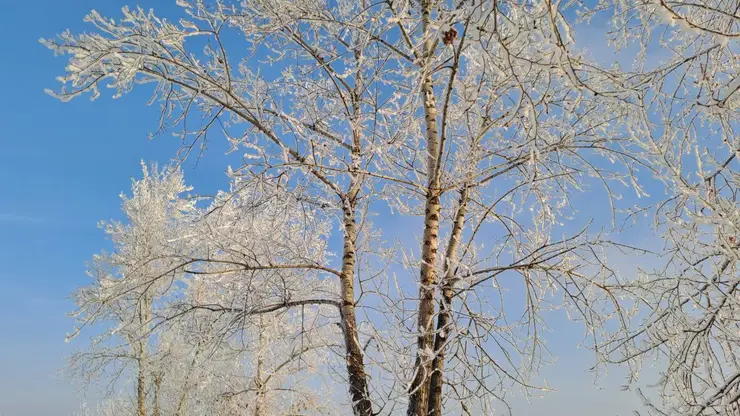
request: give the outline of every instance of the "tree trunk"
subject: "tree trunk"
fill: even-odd
[[[410,389],[409,407],[407,412],[408,416],[419,416],[426,415],[427,411],[426,407],[429,395],[429,377],[431,369],[433,333],[433,318],[435,310],[434,299],[434,286],[436,282],[436,260],[438,248],[438,236],[440,207],[439,196],[432,194],[431,190],[426,203],[420,279],[418,318],[417,356],[415,366],[415,376]]]
[[[262,416],[265,397],[265,386],[263,380],[264,354],[267,347],[265,341],[263,321],[263,316],[259,315],[259,348],[257,356],[256,376],[255,374],[256,382],[256,392],[254,416]]]
[[[140,356],[138,361],[139,365],[139,368],[137,380],[137,398],[138,416],[146,416],[146,407],[145,403],[146,395],[146,381],[145,374],[146,368],[144,356]]]
[[[160,416],[159,400],[161,388],[161,382],[162,380],[161,375],[154,375],[154,395],[153,412],[153,416]]]
[[[146,409],[146,374],[148,370],[147,361],[147,353],[148,327],[150,318],[151,300],[149,294],[144,294],[143,302],[140,306],[139,315],[140,327],[143,333],[138,337],[138,365],[137,388],[137,402],[138,416],[147,416]]]
[[[354,297],[354,282],[356,227],[354,212],[354,200],[352,198],[345,203],[344,222],[345,229],[341,279],[341,294],[342,300],[341,315],[344,338],[346,349],[346,363],[348,372],[350,396],[352,400],[354,416],[372,416],[372,410],[363,359],[363,352],[359,339],[357,328]]]
[[[466,185],[462,190],[454,220],[453,227],[446,251],[445,266],[445,274],[442,284],[442,297],[439,302],[439,310],[436,333],[434,343],[435,358],[432,364],[432,371],[430,383],[430,392],[428,402],[428,416],[442,416],[442,389],[444,377],[444,363],[451,317],[451,306],[455,283],[455,272],[457,260],[457,253],[464,224],[469,194],[469,189]]]
[[[348,373],[350,394],[354,416],[369,416],[373,415],[364,363],[364,353],[360,343],[355,310],[354,283],[357,232],[356,227],[356,206],[362,183],[361,175],[359,174],[361,157],[362,133],[360,122],[361,111],[360,98],[363,88],[363,79],[360,62],[362,57],[361,50],[357,49],[354,56],[358,64],[358,68],[355,74],[355,83],[352,93],[352,109],[351,124],[353,144],[352,148],[350,172],[350,181],[347,194],[342,199],[343,209],[344,239],[341,276],[340,280],[342,301],[341,316],[343,332],[346,349],[346,362]]]
[[[431,371],[433,339],[434,295],[436,280],[436,263],[439,243],[438,238],[440,209],[439,168],[438,164],[440,140],[437,124],[437,113],[431,73],[425,73],[422,84],[423,103],[425,117],[428,159],[428,183],[425,207],[424,227],[421,258],[418,321],[417,356],[414,371],[414,378],[410,387],[409,405],[407,411],[408,416],[426,416],[429,394],[429,378]],[[422,22],[424,29],[424,36],[428,36],[431,7],[429,0],[422,0]],[[433,52],[432,40],[427,37],[424,43],[423,56],[426,62]]]

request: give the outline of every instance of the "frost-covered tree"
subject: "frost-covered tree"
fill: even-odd
[[[341,356],[354,415],[392,413],[405,406],[409,415],[491,411],[494,400],[505,400],[510,385],[536,390],[530,379],[548,358],[542,339],[547,308],[567,305],[593,334],[614,311],[625,313],[606,289],[620,283],[603,261],[603,240],[591,234],[586,220],[563,226],[578,213],[569,196],[599,181],[612,199],[622,184],[639,188],[633,178],[634,159],[617,124],[634,111],[609,90],[620,78],[595,66],[573,48],[574,6],[566,3],[499,1],[250,1],[178,1],[184,17],[172,22],[143,9],[124,9],[120,21],[93,12],[87,17],[95,31],[76,35],[66,32],[44,44],[70,56],[62,90],[53,93],[65,101],[87,92],[97,97],[100,85],[113,89],[116,97],[143,83],[155,84],[153,102],[161,103],[161,129],[177,129],[187,152],[218,132],[243,156],[231,171],[233,185],[214,199],[213,206],[189,220],[165,255],[174,275],[204,287],[203,298],[180,296],[163,309],[162,327],[191,314],[209,312],[230,337],[276,312],[288,314],[284,335],[320,347],[335,347],[333,329],[341,328]],[[419,218],[416,249],[398,247],[386,241],[406,238],[382,221],[394,215]],[[332,236],[342,242],[336,263],[327,249]],[[503,294],[509,289],[521,292],[522,303]],[[170,282],[167,272],[153,280]],[[597,302],[603,295],[614,304]]]
[[[307,227],[310,211],[300,210],[305,219],[297,219],[300,207],[293,196],[268,187],[270,182],[236,180],[231,191],[218,194],[208,206],[197,207],[197,199],[183,194],[191,189],[184,185],[181,171],[174,168],[160,169],[144,167],[143,179],[134,182],[132,197],[122,196],[126,222],[108,222],[104,228],[113,241],[113,251],[95,257],[91,271],[93,283],[77,292],[79,330],[84,326],[109,325],[102,336],[95,338],[89,350],[75,355],[72,360],[73,373],[91,380],[112,372],[111,382],[133,381],[136,400],[127,401],[126,389],[111,388],[112,394],[99,411],[117,411],[121,414],[166,416],[250,414],[254,416],[312,411],[330,415],[334,406],[322,396],[314,374],[326,361],[326,349],[336,348],[337,328],[326,320],[321,305],[338,306],[331,282],[322,282],[309,272],[325,256],[325,229],[319,220]],[[300,305],[295,312],[289,308]]]
[[[181,197],[187,190],[178,171],[160,171],[154,166],[152,170],[144,166],[142,179],[133,183],[131,197],[122,196],[126,223],[112,221],[101,225],[113,243],[114,251],[96,256],[90,266],[89,273],[93,280],[91,284],[77,291],[74,297],[79,307],[75,314],[80,325],[71,336],[75,336],[82,327],[101,321],[110,321],[114,324],[100,335],[93,339],[89,350],[73,355],[71,363],[72,374],[88,380],[108,371],[114,381],[128,368],[136,372],[137,416],[147,415],[146,394],[151,376],[149,368],[149,351],[153,304],[164,293],[162,283],[156,277],[168,271],[173,264],[165,258],[167,250],[174,248],[168,242],[174,234],[178,218],[194,209],[194,205]]]
[[[318,272],[325,269],[327,225],[321,218],[313,215],[313,208],[303,205],[297,193],[287,194],[275,180],[237,178],[228,192],[220,192],[198,215],[180,238],[189,241],[192,249],[179,255],[182,280],[187,288],[183,297],[170,301],[162,317],[162,325],[197,340],[198,350],[208,352],[202,366],[208,370],[208,376],[196,376],[194,380],[214,379],[220,387],[207,399],[200,388],[194,398],[218,406],[213,410],[193,410],[192,404],[184,407],[192,414],[247,414],[253,415],[288,414],[298,411],[332,415],[333,407],[328,397],[320,397],[326,382],[315,377],[327,364],[327,356],[340,345],[341,332],[337,329],[339,304],[335,282],[323,278]],[[180,344],[176,339],[167,343],[177,349]],[[238,366],[231,364],[236,359]]]
[[[634,153],[661,183],[653,206],[635,208],[633,215],[652,212],[655,217],[655,228],[665,243],[665,265],[655,270],[644,268],[639,279],[620,288],[621,292],[636,297],[641,314],[630,331],[606,343],[601,349],[607,360],[631,363],[636,374],[643,360],[656,357],[661,365],[661,388],[663,403],[650,404],[650,412],[659,415],[740,415],[740,308],[740,275],[738,271],[740,232],[740,212],[738,208],[740,91],[740,3],[733,1],[641,1],[602,2],[585,16],[589,18],[604,13],[610,13],[613,29],[610,33],[616,46],[636,52],[634,67],[611,73],[613,84],[604,91],[615,107],[628,108],[632,116],[626,119],[623,128],[637,140],[641,150]]]

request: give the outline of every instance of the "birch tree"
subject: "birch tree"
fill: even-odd
[[[207,304],[175,302],[164,322],[198,311],[235,315],[248,321],[278,311],[296,312],[308,306],[324,323],[338,318],[342,341],[341,350],[353,413],[364,416],[407,409],[409,416],[491,410],[493,400],[504,400],[511,385],[537,391],[530,379],[548,358],[542,342],[546,309],[567,305],[592,333],[620,306],[597,301],[618,277],[602,261],[603,240],[589,232],[587,220],[577,232],[562,225],[578,211],[568,202],[572,194],[600,182],[612,198],[612,187],[637,186],[631,178],[635,161],[626,152],[625,138],[613,126],[632,110],[597,98],[614,81],[573,50],[569,6],[549,3],[420,1],[336,2],[267,0],[241,2],[178,2],[185,17],[174,23],[150,11],[125,8],[119,21],[92,12],[87,19],[96,30],[78,35],[66,32],[44,44],[70,58],[62,89],[52,93],[65,101],[88,92],[97,98],[101,85],[113,89],[115,98],[146,82],[155,84],[152,101],[161,104],[160,130],[175,130],[184,142],[184,156],[214,134],[221,134],[242,156],[230,173],[237,180],[195,224],[197,237],[168,255],[176,272],[206,282],[218,300]],[[272,212],[282,231],[270,234],[264,222],[256,228],[240,201],[239,181],[264,184],[291,202]],[[370,220],[389,211],[421,218],[419,249],[397,250],[383,240],[400,237]],[[331,230],[337,230],[342,244],[337,265],[325,253]],[[502,295],[513,286],[524,292],[521,304]],[[387,271],[393,264],[404,264],[408,272],[400,279]],[[256,277],[251,279],[221,279],[237,272]],[[331,332],[318,332],[317,340],[332,340]],[[233,48],[228,41],[237,34],[242,44]]]

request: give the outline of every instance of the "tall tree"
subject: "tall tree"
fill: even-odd
[[[611,199],[613,183],[631,184],[633,158],[624,152],[624,137],[613,126],[632,110],[603,101],[599,93],[614,81],[571,49],[572,11],[564,4],[516,2],[396,1],[371,2],[343,0],[335,2],[266,0],[240,2],[178,1],[187,16],[176,23],[157,17],[153,11],[123,9],[123,19],[116,21],[92,12],[88,18],[97,30],[77,36],[67,32],[44,44],[71,57],[58,95],[63,101],[90,91],[95,98],[103,82],[119,96],[141,83],[156,83],[153,100],[161,102],[161,129],[181,127],[187,153],[216,130],[244,155],[232,173],[235,187],[217,197],[217,205],[195,222],[197,238],[185,232],[189,247],[175,247],[169,257],[178,273],[189,276],[254,275],[256,280],[225,280],[243,287],[214,287],[208,290],[223,296],[211,305],[176,303],[165,321],[203,310],[252,320],[277,311],[296,313],[308,307],[324,319],[334,311],[342,333],[342,356],[353,413],[364,416],[406,407],[409,415],[439,415],[454,408],[487,410],[511,383],[534,390],[529,378],[547,359],[541,335],[554,292],[561,294],[592,333],[607,319],[595,302],[615,276],[601,261],[603,241],[587,232],[588,220],[566,228],[561,224],[578,211],[570,203],[571,194],[602,181]],[[276,230],[252,222],[251,211],[230,202],[241,199],[240,186],[265,195],[256,200],[285,199]],[[389,211],[420,217],[418,252],[395,250],[381,240],[404,237],[373,217],[390,218]],[[342,243],[338,265],[325,252],[333,229]],[[388,268],[403,264],[410,272],[396,281]],[[502,293],[509,288],[523,293],[520,304]],[[306,281],[327,285],[312,292]],[[604,161],[619,161],[611,172]],[[237,33],[242,45],[230,46]]]

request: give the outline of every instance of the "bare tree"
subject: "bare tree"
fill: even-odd
[[[613,42],[620,47],[638,46],[634,68],[623,71],[612,71],[613,81],[607,90],[613,97],[612,105],[630,109],[632,117],[625,119],[624,129],[638,139],[639,149],[633,153],[660,183],[654,205],[638,207],[631,214],[654,213],[656,233],[662,236],[665,246],[665,264],[654,270],[644,268],[639,279],[618,288],[619,294],[636,298],[641,317],[630,330],[604,343],[601,349],[606,360],[630,364],[636,375],[643,360],[657,357],[662,367],[660,384],[663,402],[650,404],[649,411],[661,415],[737,415],[740,385],[738,307],[738,239],[740,235],[738,211],[738,104],[740,100],[740,64],[737,41],[740,37],[740,5],[736,2],[712,1],[628,1],[588,12],[587,18],[602,12],[613,12]],[[660,45],[661,60],[647,58],[658,50],[655,45]]]
[[[79,328],[112,320],[113,326],[93,343],[90,350],[73,356],[72,371],[91,380],[110,370],[115,371],[111,383],[127,377],[127,364],[134,362],[135,409],[127,409],[122,392],[113,392],[111,406],[131,413],[181,416],[201,414],[282,414],[294,408],[331,414],[332,406],[317,395],[315,382],[313,391],[304,387],[325,360],[319,350],[336,347],[337,331],[313,304],[325,304],[336,309],[339,303],[333,299],[316,300],[320,293],[337,293],[331,283],[312,280],[312,275],[300,270],[312,268],[324,256],[324,226],[318,221],[310,229],[298,216],[295,200],[267,188],[264,181],[237,181],[231,192],[218,194],[208,207],[196,208],[197,199],[184,197],[185,187],[180,170],[171,167],[161,171],[144,167],[144,179],[134,182],[132,198],[122,197],[127,223],[109,222],[105,229],[114,242],[114,251],[96,256],[91,272],[95,282],[77,293]],[[291,313],[290,304],[301,305],[300,312]],[[296,262],[304,266],[287,265]]]
[[[134,182],[132,196],[123,198],[123,209],[127,216],[128,224],[113,221],[102,225],[115,246],[114,253],[103,253],[95,257],[88,274],[93,278],[92,284],[79,290],[74,296],[80,309],[75,313],[80,325],[70,337],[76,336],[81,328],[101,320],[112,320],[115,325],[92,342],[90,350],[73,355],[70,364],[71,374],[89,381],[107,371],[112,371],[111,383],[115,384],[121,374],[132,364],[136,371],[137,411],[138,416],[147,416],[147,394],[152,376],[149,366],[150,327],[153,303],[161,294],[160,281],[150,280],[172,265],[166,261],[151,260],[164,258],[162,251],[169,248],[167,241],[173,234],[172,225],[178,215],[192,209],[192,205],[178,196],[187,191],[179,172],[168,170],[161,172],[155,166],[151,169],[143,165],[143,179]]]
[[[90,91],[96,98],[100,84],[113,88],[117,97],[143,82],[156,84],[152,101],[161,103],[161,130],[177,129],[184,142],[182,158],[214,134],[222,134],[243,156],[231,173],[234,185],[215,199],[213,207],[191,219],[165,255],[178,279],[207,281],[216,301],[174,302],[167,315],[152,318],[164,324],[198,311],[230,316],[224,334],[277,312],[304,317],[306,308],[318,317],[310,331],[298,331],[333,348],[328,322],[337,319],[342,332],[341,352],[354,415],[390,413],[405,405],[410,416],[490,410],[494,400],[503,400],[511,384],[536,391],[530,379],[549,357],[542,341],[546,309],[567,305],[594,335],[613,311],[623,312],[607,288],[618,285],[617,276],[602,261],[605,240],[591,233],[586,220],[563,226],[578,210],[569,203],[571,194],[601,182],[612,200],[617,194],[611,187],[638,187],[632,176],[636,159],[626,152],[627,140],[614,126],[632,113],[631,107],[612,103],[615,79],[572,50],[570,9],[552,3],[421,1],[335,2],[267,0],[241,2],[179,2],[188,17],[173,24],[149,11],[124,9],[120,22],[93,13],[87,18],[97,30],[79,35],[65,33],[44,44],[71,57],[59,96],[63,101]],[[401,237],[382,225],[372,225],[372,216],[388,216],[389,209],[421,219],[419,251],[398,249],[380,239]],[[327,243],[336,228],[342,243],[338,265],[327,254]],[[388,268],[405,265],[408,276],[397,280]],[[514,287],[523,293],[521,304],[503,294]],[[237,34],[243,45],[234,48],[226,40]],[[169,281],[167,272],[151,280]]]

